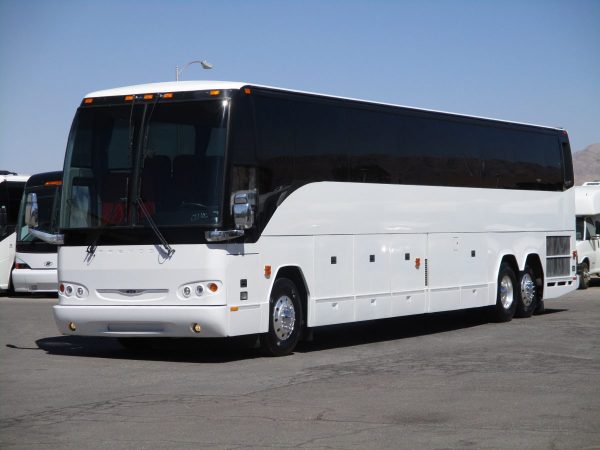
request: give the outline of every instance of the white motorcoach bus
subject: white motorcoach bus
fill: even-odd
[[[14,263],[16,247],[16,236],[15,231],[21,198],[28,176],[19,175],[6,171],[0,171],[0,293],[8,293],[10,286],[10,275]]]
[[[529,315],[546,300],[576,289],[573,174],[568,135],[563,130],[230,82],[205,82],[147,84],[91,93],[83,100],[74,120],[65,158],[60,230],[65,243],[59,247],[59,304],[53,308],[57,325],[63,334],[118,337],[124,346],[138,344],[148,337],[213,337],[258,334],[267,354],[290,354],[304,329],[325,325],[485,306],[499,322]]]
[[[33,235],[24,221],[26,211],[35,201],[37,210],[37,229],[49,233],[57,233],[60,205],[60,195],[62,184],[62,171],[33,174],[28,180],[23,195],[17,225],[17,230],[15,264],[12,273],[12,284],[15,292],[26,293],[57,292],[58,287],[57,278],[57,243],[48,243]]]

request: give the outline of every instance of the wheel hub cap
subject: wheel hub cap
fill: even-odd
[[[514,297],[513,288],[513,284],[511,278],[508,276],[504,276],[501,281],[500,286],[500,297],[502,305],[504,309],[509,309],[513,302]]]
[[[530,275],[526,273],[523,277],[521,281],[521,293],[523,304],[526,306],[530,306],[533,302],[535,298],[535,285]]]
[[[276,336],[282,341],[289,338],[294,329],[295,319],[295,309],[292,300],[287,296],[281,296],[275,304],[273,312],[273,326]]]

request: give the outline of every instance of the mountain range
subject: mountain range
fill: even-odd
[[[580,185],[587,181],[591,181],[600,180],[600,143],[596,143],[588,146],[584,149],[573,153],[573,163],[575,179],[575,184]]]

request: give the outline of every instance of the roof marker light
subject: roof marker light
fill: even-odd
[[[244,88],[244,93],[248,95],[252,93],[250,92],[252,92],[250,88]]]
[[[173,97],[173,93],[165,93],[164,95],[163,93],[163,98],[168,99],[172,99]]]
[[[92,104],[93,102],[93,98],[85,98],[84,100],[84,104]]]
[[[219,90],[211,90],[209,94],[211,95],[209,96],[216,96],[220,95],[221,91]]]
[[[145,94],[143,97],[144,100],[152,100],[154,96],[152,95],[154,94]]]
[[[124,100],[127,101],[132,101],[134,100],[134,96],[132,95],[129,95],[125,96]]]

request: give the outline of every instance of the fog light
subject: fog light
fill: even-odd
[[[67,296],[71,296],[73,293],[73,287],[71,285],[67,285],[65,289],[66,294]]]
[[[198,285],[195,290],[197,296],[202,296],[203,294],[204,289],[202,285]]]
[[[201,325],[197,323],[193,323],[195,324],[192,324],[192,330],[196,333],[200,333],[202,330]]]
[[[191,290],[189,286],[185,286],[183,289],[183,293],[184,297],[189,297],[191,294]]]
[[[68,325],[68,328],[72,331],[76,331],[77,328],[75,323],[74,322],[70,322]]]

